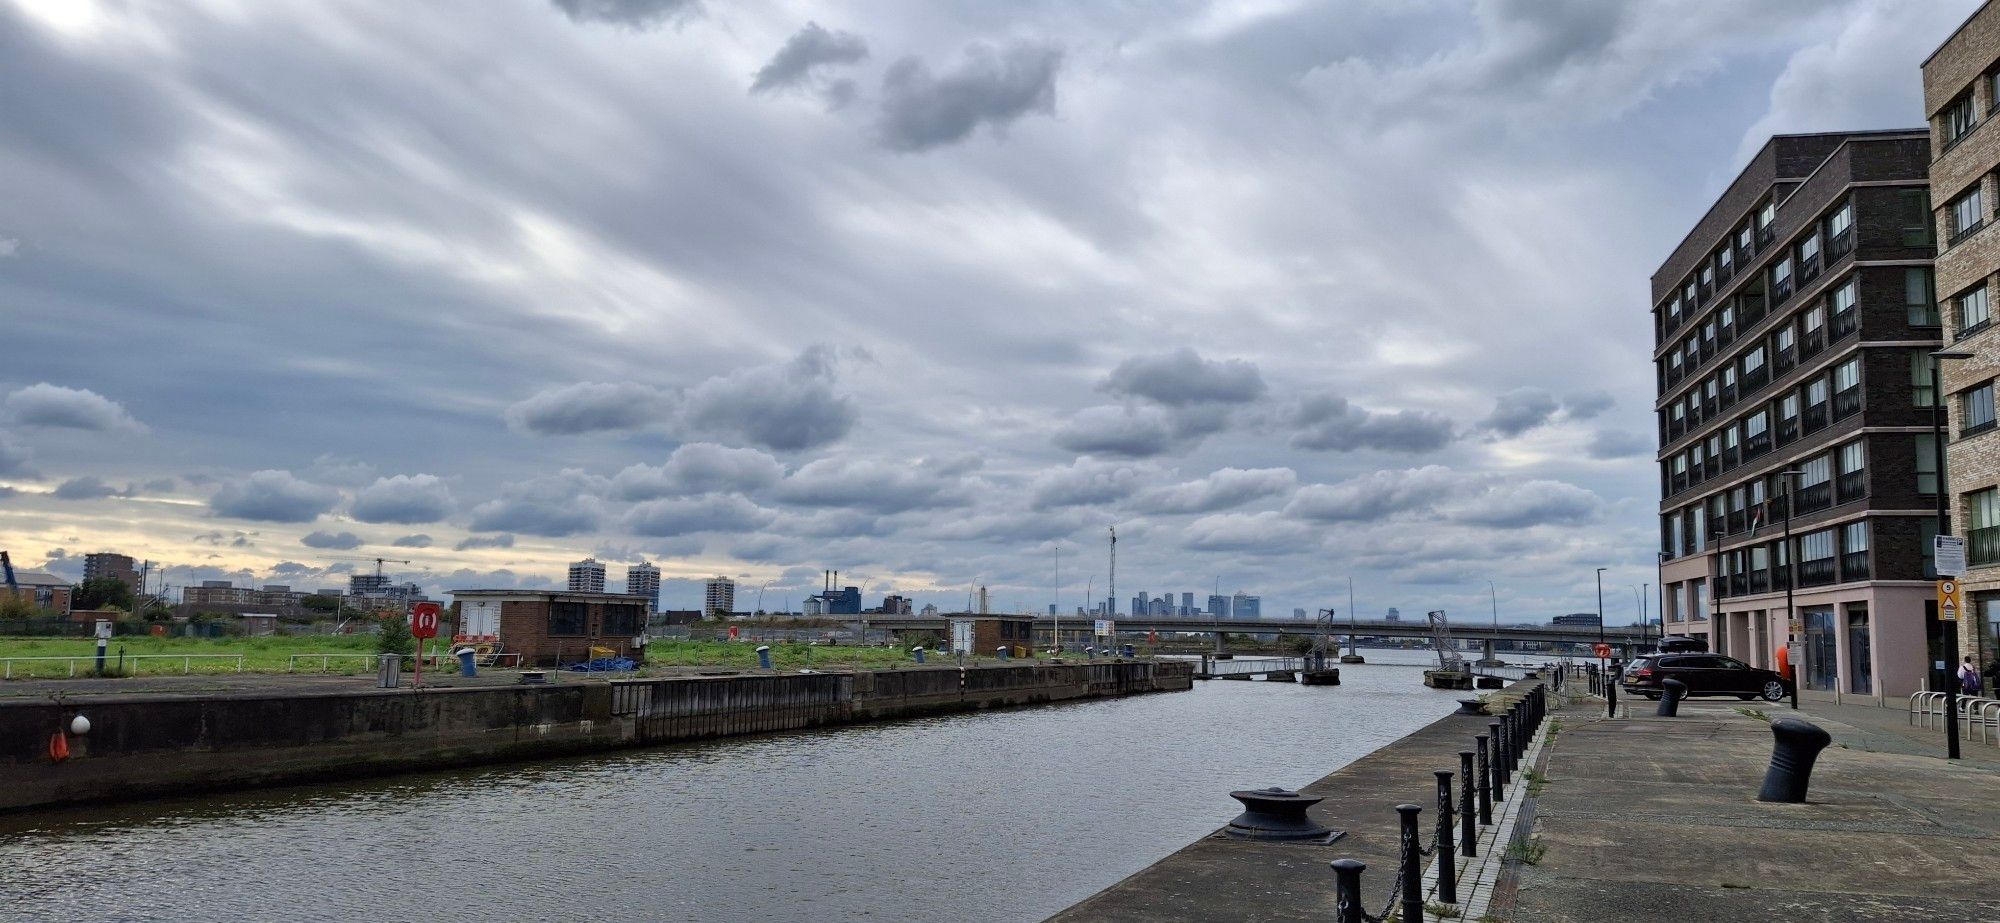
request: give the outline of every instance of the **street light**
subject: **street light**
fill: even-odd
[[[1946,403],[1941,384],[1941,361],[1974,358],[1972,351],[1942,349],[1931,352],[1932,424],[1934,463],[1936,471],[1937,536],[1950,536],[1949,499],[1946,491],[1945,432]],[[1942,678],[1946,700],[1947,759],[1960,759],[1957,716],[1957,679],[1947,672]],[[1949,666],[1952,662],[1949,657],[1957,650],[1946,650],[1945,662]]]
[[[1801,469],[1786,469],[1776,473],[1784,479],[1785,493],[1784,520],[1781,549],[1785,559],[1787,648],[1793,639],[1791,627],[1796,619],[1794,604],[1794,589],[1796,581],[1795,555],[1791,537],[1791,519],[1794,503],[1794,479],[1805,474]],[[1797,708],[1799,665],[1792,663],[1787,649],[1786,664],[1793,684],[1792,707]]]
[[[1597,594],[1597,612],[1599,619],[1600,638],[1599,644],[1606,643],[1604,627],[1604,620],[1602,586],[1602,575],[1608,568],[1599,566],[1596,570]]]

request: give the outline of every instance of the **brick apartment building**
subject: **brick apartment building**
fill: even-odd
[[[1961,581],[1967,605],[1958,623],[1939,626],[1982,665],[2000,657],[2000,436],[1995,435],[1995,377],[2000,374],[2000,336],[1991,320],[2000,292],[2000,232],[1992,228],[2000,198],[2000,127],[1989,125],[2000,108],[2000,9],[1990,3],[1977,10],[1922,66],[1925,107],[1936,155],[1929,171],[1941,248],[1936,260],[1937,290],[1943,299],[1946,348],[1972,356],[1940,363],[1948,416],[1946,474],[1954,501],[1950,517],[1955,531],[1967,538],[1968,571]]]
[[[1928,193],[1929,133],[1917,130],[1776,136],[1762,148],[1652,277],[1657,365],[1663,612],[1667,632],[1702,637],[1715,650],[1763,667],[1775,667],[1776,651],[1795,639],[1804,647],[1794,666],[1804,696],[1892,702],[1925,685],[1928,650],[1945,643],[1925,607],[1935,604],[1927,554],[1935,525],[1936,472],[1926,463],[1932,411],[1927,358],[1941,337],[1931,274],[1935,247]]]
[[[141,589],[137,562],[130,556],[108,552],[99,552],[86,554],[83,575],[85,581],[103,578],[117,579],[125,583],[127,587],[137,590]]]
[[[643,660],[643,648],[633,642],[646,631],[652,600],[641,595],[526,590],[458,590],[451,593],[459,607],[455,637],[459,640],[496,642],[504,652],[521,654],[521,663],[546,666],[591,660],[590,648],[610,649],[619,655]]]

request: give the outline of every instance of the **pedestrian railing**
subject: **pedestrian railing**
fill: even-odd
[[[1909,723],[1914,726],[1932,727],[1932,716],[1942,716],[1946,696],[1940,692],[1919,691],[1910,695],[1909,714]]]
[[[242,654],[149,654],[145,655],[119,655],[107,659],[107,665],[136,672],[146,672],[144,666],[146,661],[181,662],[181,674],[190,674],[196,662],[211,662],[230,661],[234,672],[243,672]],[[39,663],[62,664],[67,676],[72,678],[78,675],[78,664],[83,663],[86,674],[96,669],[97,658],[94,654],[79,656],[33,656],[0,658],[0,679],[15,679],[16,663],[28,664],[22,671],[25,677],[38,675],[33,666]]]

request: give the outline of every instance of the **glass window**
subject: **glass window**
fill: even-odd
[[[1735,366],[1725,366],[1720,370],[1719,375],[1722,387],[1727,388],[1735,386],[1737,380]]]
[[[1935,300],[1932,269],[1928,267],[1905,269],[1905,294],[1909,323],[1914,326],[1936,326],[1940,323]]]
[[[1964,500],[1967,509],[1968,529],[1980,529],[2000,526],[2000,488],[1989,488],[1984,490],[1966,494]]]
[[[1706,546],[1706,510],[1701,506],[1697,505],[1692,510],[1692,532],[1693,550],[1698,551],[1704,550]]]
[[[1809,406],[1815,406],[1826,402],[1828,393],[1826,380],[1822,377],[1814,380],[1807,385],[1807,402]]]
[[[1768,413],[1760,412],[1747,418],[1744,424],[1746,436],[1753,440],[1767,431],[1768,427]]]
[[[1799,244],[1798,257],[1800,264],[1809,264],[1816,260],[1820,253],[1820,244],[1817,233],[1806,238]]]
[[[1835,367],[1833,373],[1834,387],[1837,392],[1844,392],[1859,385],[1859,357],[1848,360]]]
[[[1735,321],[1735,312],[1733,306],[1726,304],[1718,311],[1719,321],[1723,327],[1729,327],[1734,325]]]
[[[1764,348],[1760,346],[1752,349],[1745,354],[1743,360],[1743,368],[1745,374],[1753,373],[1764,366],[1765,359]]]
[[[551,636],[578,636],[586,634],[588,609],[586,603],[553,601],[549,604],[547,634]]]
[[[1950,206],[1951,222],[1951,231],[1953,235],[1962,235],[1979,227],[1983,220],[1983,212],[1981,200],[1981,189],[1977,183],[1968,192],[1953,201]]]
[[[1926,433],[1914,435],[1914,454],[1917,488],[1920,494],[1935,495],[1937,491],[1937,461],[1935,440],[1933,434]]]
[[[1720,269],[1725,271],[1731,268],[1733,264],[1733,250],[1726,245],[1715,254],[1715,263]]]
[[[1852,219],[1852,203],[1846,203],[1829,217],[1827,223],[1827,232],[1829,237],[1837,237],[1845,232],[1851,227]]]
[[[1864,443],[1857,441],[1842,445],[1838,451],[1839,471],[1844,474],[1851,473],[1862,470],[1865,466],[1865,458]]]
[[[1829,458],[1825,456],[1818,456],[1800,464],[1799,484],[1801,488],[1814,486],[1829,481],[1831,467]]]
[[[1772,267],[1772,281],[1774,286],[1782,286],[1788,284],[1792,274],[1792,265],[1790,257],[1785,257],[1777,261]]]
[[[1799,538],[1800,558],[1802,562],[1822,560],[1832,558],[1835,554],[1835,539],[1833,530],[1829,529],[1807,534]]]
[[[1739,431],[1737,425],[1730,425],[1724,429],[1723,433],[1725,449],[1733,449],[1738,447],[1739,441]]]
[[[1747,251],[1751,248],[1753,229],[1748,225],[1746,225],[1737,232],[1737,244],[1738,248]]]
[[[1869,550],[1868,523],[1864,520],[1846,524],[1841,527],[1843,550],[1849,553]]]
[[[1911,350],[1909,357],[1913,402],[1913,406],[1922,407],[1931,407],[1936,405],[1936,396],[1932,386],[1931,361],[1926,350]]]
[[[1963,137],[1976,125],[1976,119],[1972,94],[1967,92],[1948,106],[1940,115],[1942,135],[1945,143],[1949,144]]]
[[[1774,220],[1775,214],[1775,202],[1766,202],[1759,211],[1756,219],[1758,230],[1768,229]]]
[[[1994,385],[1990,382],[1966,392],[1963,396],[1961,435],[1988,427],[1995,423]]]
[[[1816,304],[1802,315],[1803,330],[1808,334],[1818,331],[1825,325],[1824,307]]]
[[[1969,332],[1984,327],[1991,319],[1988,289],[1984,283],[1960,295],[1955,301],[1959,315],[1959,335],[1962,336]]]
[[[1690,304],[1694,304],[1697,300],[1696,283],[1691,279],[1685,283],[1683,291],[1683,299]]]
[[[1775,341],[1777,350],[1782,351],[1789,350],[1795,345],[1796,335],[1794,328],[1788,324],[1776,330]]]
[[[1832,310],[1835,315],[1843,314],[1854,307],[1856,295],[1856,283],[1852,279],[1832,294]]]
[[[1782,419],[1790,420],[1795,418],[1799,415],[1800,407],[1800,397],[1796,392],[1784,396],[1780,403],[1780,415]]]
[[[1866,603],[1848,603],[1845,608],[1848,625],[1847,656],[1848,660],[1850,684],[1849,692],[1864,695],[1872,693],[1872,652],[1871,630]]]
[[[1705,287],[1712,287],[1714,279],[1714,272],[1711,266],[1704,265],[1698,275],[1698,279],[1701,285]]]
[[[1930,196],[1926,188],[1898,190],[1902,220],[1901,244],[1907,247],[1931,247],[1934,243],[1934,227]]]

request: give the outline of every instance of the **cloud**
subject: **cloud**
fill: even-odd
[[[418,533],[399,537],[390,542],[393,547],[420,548],[428,548],[435,542],[430,535]]]
[[[1494,482],[1473,493],[1458,499],[1444,508],[1446,516],[1455,521],[1481,526],[1511,529],[1541,525],[1582,523],[1595,518],[1601,506],[1600,498],[1589,491],[1571,484],[1548,480],[1533,480],[1519,483]]]
[[[1128,463],[1108,463],[1080,457],[1067,467],[1045,470],[1034,477],[1029,489],[1031,506],[1038,511],[1068,507],[1109,504],[1129,497],[1157,473],[1154,468]]]
[[[455,504],[450,490],[440,478],[429,474],[418,474],[413,476],[399,475],[379,479],[356,495],[350,507],[350,514],[359,522],[408,524],[437,522],[449,515]]]
[[[1546,524],[1574,524],[1595,519],[1602,506],[1601,498],[1585,489],[1559,481],[1512,479],[1496,475],[1462,472],[1433,465],[1415,469],[1377,471],[1334,485],[1309,485],[1296,492],[1284,513],[1298,519],[1326,523],[1385,521],[1393,518],[1426,519],[1481,527],[1514,529]]]
[[[1454,426],[1448,418],[1432,413],[1409,410],[1390,413],[1373,412],[1354,406],[1341,396],[1320,395],[1303,399],[1288,415],[1288,422],[1298,430],[1288,439],[1291,447],[1310,450],[1346,452],[1367,449],[1388,452],[1415,453],[1440,450],[1454,439]]]
[[[776,487],[776,497],[789,504],[812,507],[836,507],[865,510],[885,514],[962,505],[965,501],[958,476],[927,469],[921,464],[904,464],[875,460],[842,457],[816,459],[795,471]]]
[[[1441,496],[1459,489],[1464,476],[1447,467],[1432,465],[1414,469],[1377,471],[1336,484],[1315,484],[1300,488],[1284,510],[1288,515],[1307,520],[1330,523],[1374,520],[1429,507]]]
[[[23,388],[8,395],[3,404],[12,420],[19,425],[52,428],[64,428],[103,432],[141,432],[146,428],[132,418],[120,404],[87,389],[73,389],[43,382]]]
[[[1246,360],[1204,360],[1193,348],[1183,347],[1165,355],[1134,356],[1120,363],[1103,383],[1103,390],[1116,395],[1140,398],[1175,407],[1201,403],[1244,403],[1256,400],[1265,393],[1266,386],[1256,365]]]
[[[0,237],[0,258],[10,258],[18,255],[21,242],[18,238]]]
[[[702,532],[748,532],[763,528],[775,519],[776,514],[740,496],[720,495],[697,498],[658,499],[636,504],[624,518],[624,526],[634,534],[649,537],[670,537]]]
[[[1600,430],[1593,433],[1586,450],[1590,458],[1601,460],[1611,460],[1652,454],[1656,447],[1655,440],[1651,437],[1643,436],[1624,431]]]
[[[799,32],[795,33],[767,64],[756,74],[750,89],[751,93],[766,93],[809,85],[816,69],[858,63],[870,55],[866,40],[860,35],[842,31],[829,31],[815,22],[808,22]]]
[[[300,543],[308,547],[323,549],[345,550],[360,547],[364,541],[353,533],[344,531],[336,533],[324,531],[314,531],[300,538]]]
[[[226,533],[220,530],[213,530],[192,537],[191,542],[218,547],[226,545],[239,548],[248,547],[253,547],[252,537],[258,534],[239,531],[234,531]]]
[[[1567,395],[1563,398],[1564,412],[1567,419],[1582,421],[1595,418],[1615,405],[1615,400],[1609,392],[1598,390]]]
[[[645,30],[668,24],[676,24],[694,16],[702,10],[701,0],[552,0],[555,6],[576,23],[604,23],[636,30]]]
[[[1548,423],[1560,409],[1560,405],[1552,394],[1540,388],[1526,387],[1507,391],[1497,399],[1494,409],[1482,422],[1483,427],[1503,437],[1517,436],[1529,430]]]
[[[1151,407],[1135,408],[1114,405],[1102,405],[1081,410],[1054,435],[1056,446],[1078,453],[1133,458],[1151,457],[1167,453],[1175,444],[1175,428],[1167,413]]]
[[[811,347],[781,366],[747,369],[705,381],[687,393],[683,414],[687,431],[707,437],[744,441],[771,449],[787,451],[817,448],[839,440],[854,427],[858,414],[852,399],[833,390],[837,380],[836,356],[826,347]]]
[[[957,67],[939,77],[923,61],[913,56],[900,59],[884,74],[879,129],[881,140],[890,149],[912,153],[965,140],[982,124],[1000,130],[1032,112],[1053,113],[1055,104],[1055,80],[1064,58],[1061,48],[1036,42],[1020,41],[1000,47],[978,42],[967,47]]]
[[[85,476],[63,481],[52,493],[57,499],[68,500],[81,500],[98,499],[118,495],[119,491],[95,476]]]
[[[690,443],[677,447],[662,466],[636,464],[619,471],[610,481],[610,496],[625,500],[641,500],[715,492],[752,492],[776,484],[783,476],[783,465],[774,457],[755,449],[727,447],[711,443]]]
[[[339,492],[332,488],[303,481],[286,470],[267,470],[255,471],[246,477],[225,484],[210,500],[210,507],[217,514],[232,518],[279,522],[309,522],[331,509],[339,500]]]
[[[0,430],[0,476],[29,476],[34,473],[30,463],[33,453],[4,430]]]
[[[454,550],[461,551],[492,548],[511,548],[515,546],[515,537],[509,533],[489,536],[470,536],[460,541],[454,546]]]
[[[1189,524],[1181,533],[1183,544],[1191,550],[1228,552],[1294,553],[1315,542],[1317,535],[1312,529],[1275,511],[1266,511],[1252,514],[1221,513],[1200,517]]]
[[[605,487],[604,479],[590,475],[581,469],[569,468],[557,473],[514,483],[504,488],[500,497],[481,504],[472,510],[470,529],[481,532],[515,532],[548,537],[562,537],[591,531],[597,528],[603,518],[603,508],[598,496]]]
[[[571,435],[636,429],[664,422],[672,411],[675,402],[671,394],[646,385],[630,382],[613,383],[582,382],[545,390],[508,407],[504,415],[509,426],[521,432],[542,435]]]
[[[1148,512],[1170,514],[1207,513],[1240,505],[1259,498],[1292,492],[1297,484],[1297,474],[1289,468],[1241,469],[1224,468],[1199,479],[1149,491],[1138,499],[1137,506]]]

